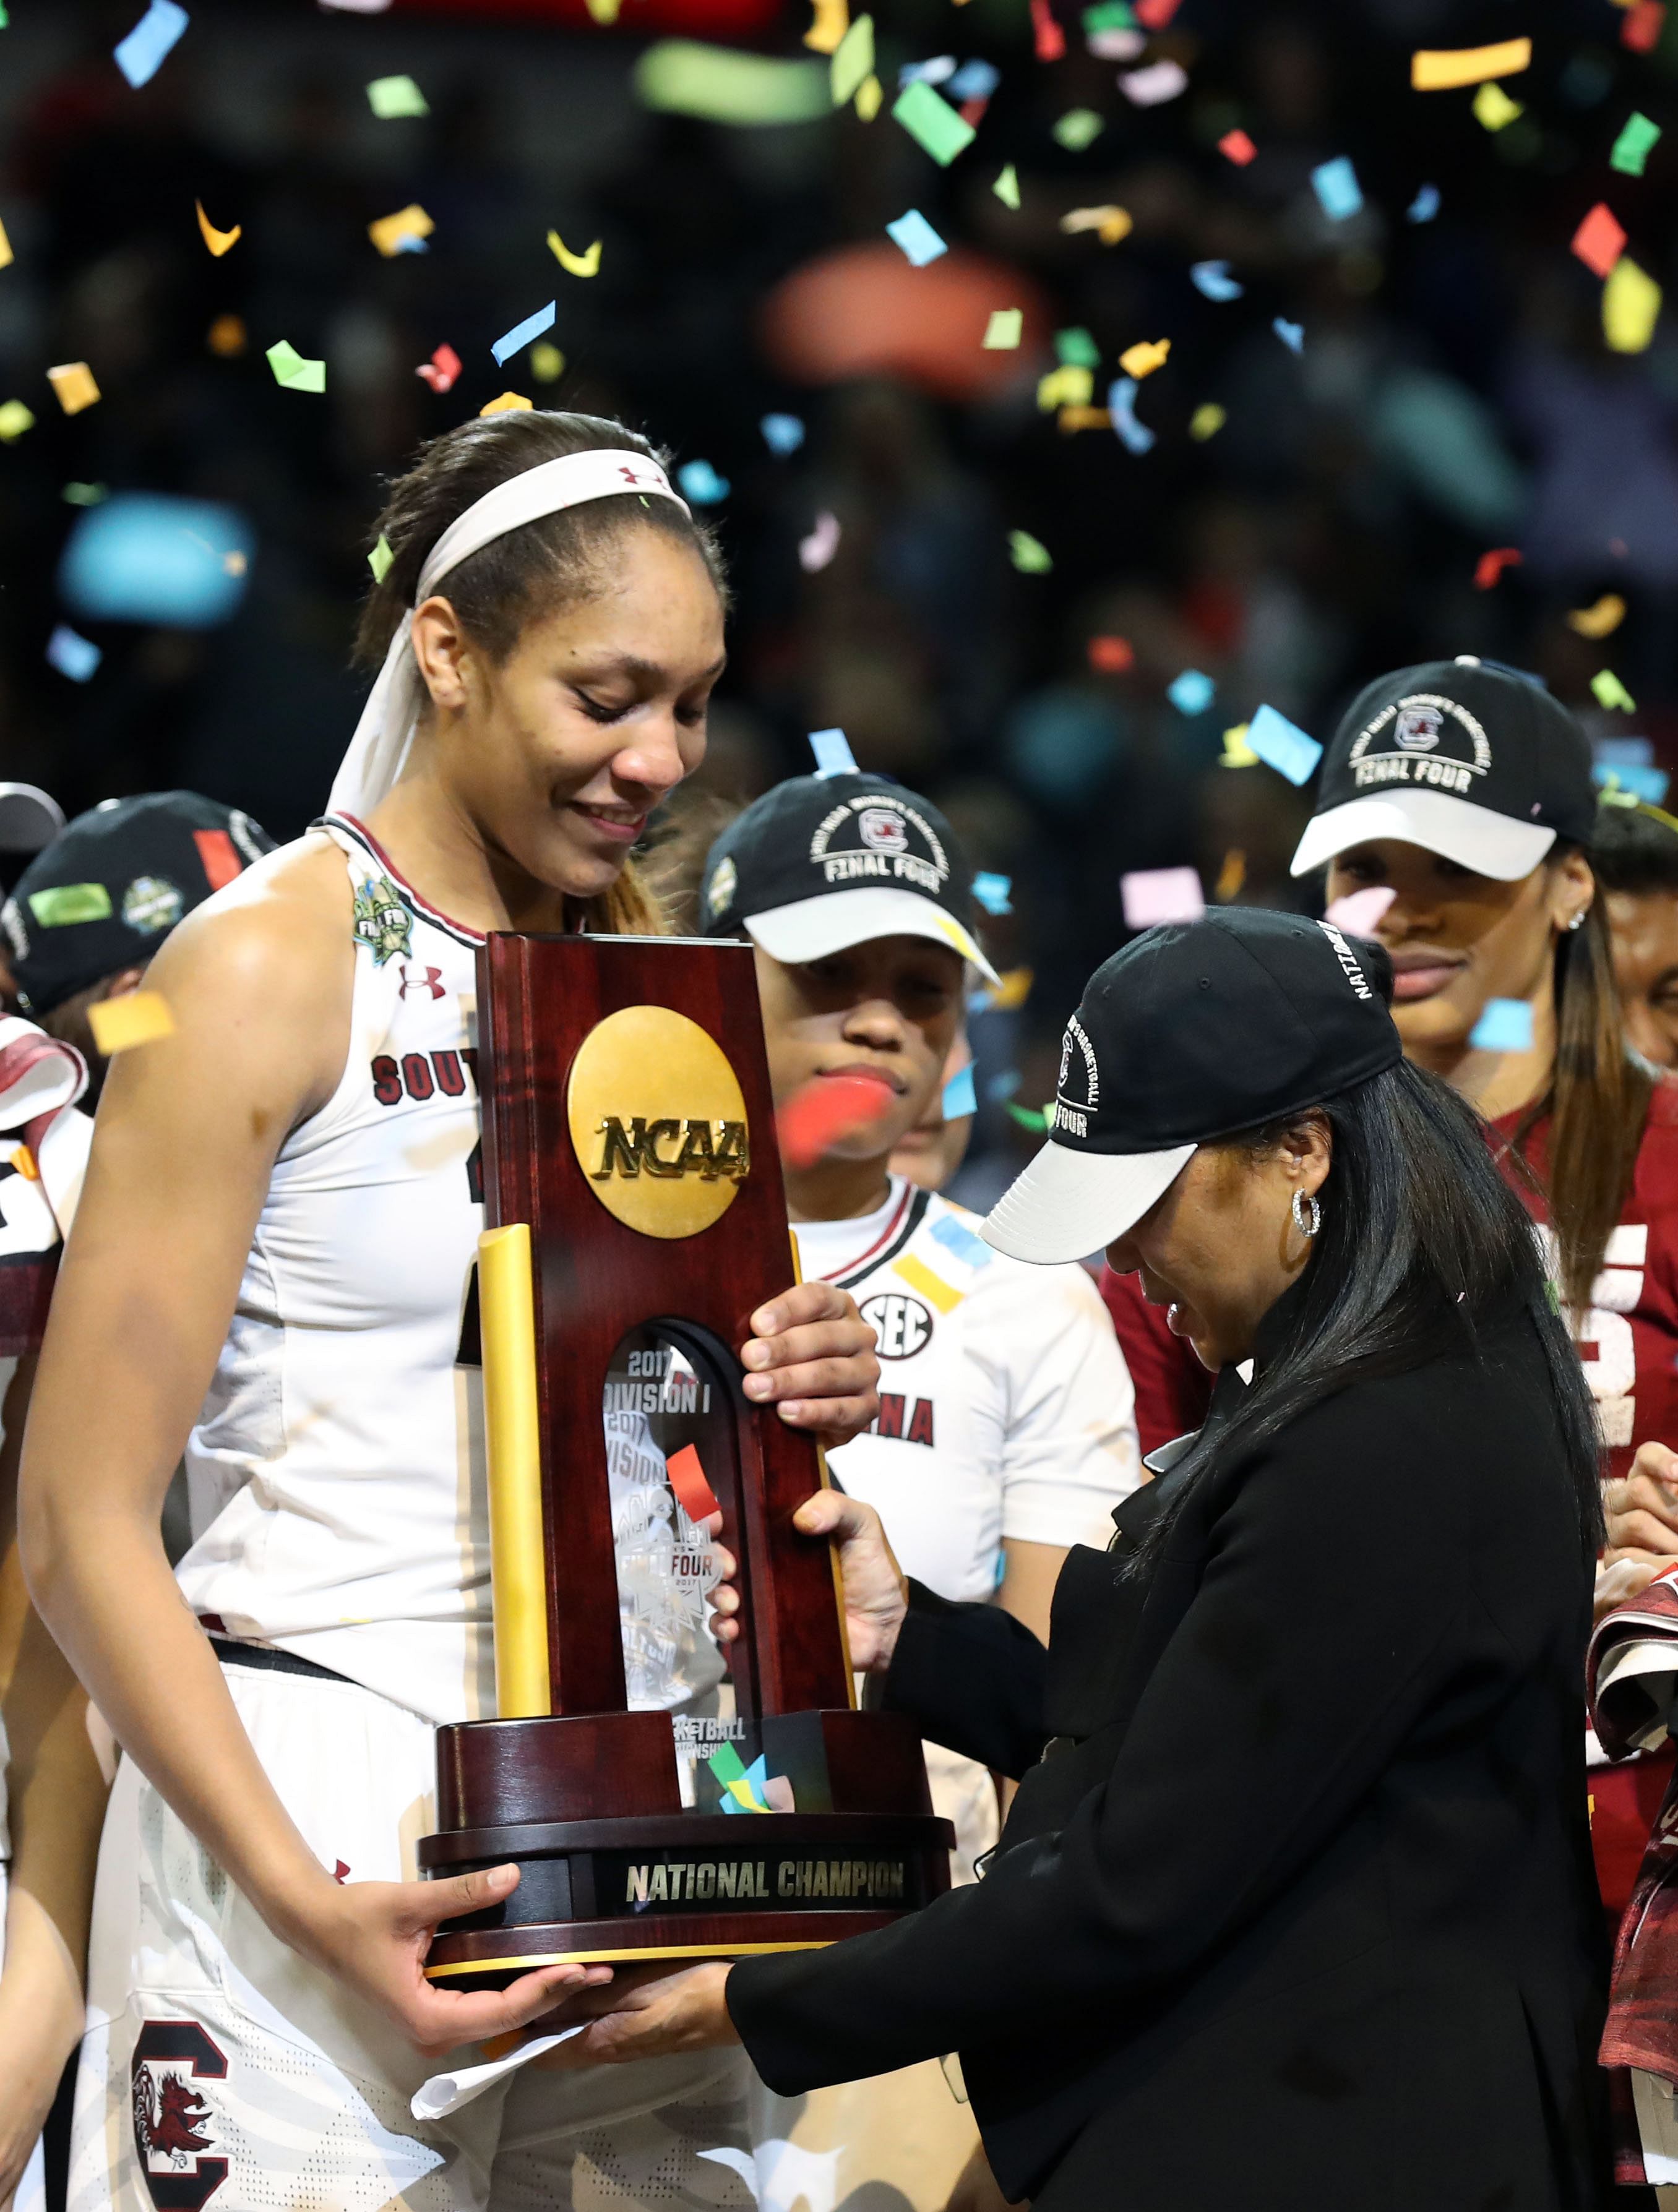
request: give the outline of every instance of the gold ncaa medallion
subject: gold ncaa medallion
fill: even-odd
[[[665,1239],[684,1238],[711,1227],[727,1212],[751,1165],[744,1097],[729,1060],[708,1031],[669,1007],[642,1006],[623,1009],[599,1022],[584,1039],[573,1064],[568,1088],[568,1125],[575,1154],[597,1196],[612,1215],[641,1233]]]

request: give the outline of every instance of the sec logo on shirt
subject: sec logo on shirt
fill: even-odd
[[[868,1299],[860,1308],[861,1317],[876,1330],[878,1355],[881,1359],[899,1360],[914,1357],[926,1347],[933,1332],[933,1319],[928,1309],[918,1300],[907,1295],[882,1293]]]

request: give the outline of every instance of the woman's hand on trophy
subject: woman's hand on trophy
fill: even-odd
[[[1654,1440],[1640,1445],[1626,1475],[1603,1485],[1606,1527],[1603,1565],[1611,1567],[1626,1558],[1649,1563],[1659,1569],[1669,1565],[1678,1555],[1678,1453]]]
[[[908,1604],[907,1584],[888,1541],[879,1514],[872,1505],[835,1489],[824,1489],[805,1501],[793,1514],[794,1525],[803,1533],[837,1542],[851,1663],[859,1672],[884,1674],[889,1668]]]
[[[595,2014],[584,2029],[530,2063],[533,2069],[558,2071],[674,2055],[739,2042],[724,1995],[730,1967],[727,1961],[705,1961],[672,1972],[663,1961],[619,1969],[613,1984],[567,2006],[554,2025],[570,2026],[583,2011]]]
[[[757,1310],[750,1318],[754,1334],[741,1349],[745,1392],[756,1404],[774,1405],[783,1421],[813,1432],[824,1444],[835,1449],[869,1427],[879,1413],[879,1368],[874,1331],[862,1318],[850,1294],[819,1279],[794,1285]]]

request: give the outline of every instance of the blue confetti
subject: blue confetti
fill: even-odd
[[[1652,765],[1626,762],[1616,764],[1599,761],[1593,769],[1594,781],[1601,787],[1616,787],[1657,807],[1663,804],[1671,781],[1668,772]]]
[[[1139,387],[1137,380],[1124,376],[1110,383],[1108,392],[1109,410],[1114,431],[1131,453],[1146,453],[1155,443],[1155,433],[1137,420],[1133,409]]]
[[[1632,735],[1622,737],[1596,738],[1591,744],[1595,762],[1616,768],[1627,763],[1638,766],[1647,766],[1653,762],[1652,742],[1646,737]]]
[[[943,1119],[947,1121],[974,1115],[978,1109],[973,1066],[970,1064],[951,1078],[943,1089],[940,1109]],[[933,1234],[938,1235],[941,1224],[934,1226]],[[989,1248],[986,1247],[986,1256],[989,1256]]]
[[[790,455],[803,445],[806,436],[806,426],[800,418],[787,413],[770,413],[760,419],[760,430],[771,452],[781,457]]]
[[[1021,1086],[1022,1076],[1018,1070],[1006,1070],[988,1079],[986,1091],[987,1098],[995,1103],[1003,1103],[1014,1096]]]
[[[102,659],[102,649],[66,625],[58,624],[52,633],[45,656],[51,665],[74,683],[83,684],[91,678]]]
[[[1321,164],[1311,171],[1311,182],[1322,212],[1333,221],[1343,221],[1360,212],[1365,203],[1351,159],[1341,155]]]
[[[173,0],[152,0],[146,14],[115,48],[113,58],[131,87],[137,88],[149,82],[188,26],[188,11]]]
[[[945,1213],[929,1225],[932,1238],[969,1266],[978,1267],[988,1265],[994,1255],[992,1248],[954,1215]],[[961,1079],[952,1078],[951,1086]],[[970,1077],[970,1067],[964,1073]]]
[[[683,465],[678,472],[678,485],[684,496],[693,504],[703,506],[714,504],[727,498],[731,489],[730,481],[720,476],[709,461],[702,458]]]
[[[924,61],[900,65],[898,82],[901,88],[915,82],[922,82],[935,86],[952,78],[957,70],[956,57],[948,54],[934,57]]]
[[[1526,1000],[1494,998],[1488,1000],[1468,1040],[1472,1048],[1493,1052],[1516,1052],[1530,1050],[1533,1042],[1533,1009]]]
[[[1003,915],[1012,912],[1010,900],[1012,878],[998,873],[980,871],[974,877],[971,886],[973,896],[987,913],[994,915]]]
[[[1181,672],[1168,688],[1166,696],[1181,714],[1191,717],[1202,712],[1213,702],[1217,688],[1212,678],[1198,670],[1189,669]]]
[[[1303,350],[1304,325],[1289,322],[1279,315],[1273,321],[1272,327],[1274,333],[1294,354],[1298,355]]]
[[[1441,203],[1441,197],[1438,187],[1430,183],[1422,185],[1407,211],[1406,220],[1412,224],[1420,224],[1432,221],[1438,214]]]
[[[1250,719],[1245,740],[1252,751],[1296,786],[1303,785],[1314,772],[1322,756],[1322,746],[1274,708],[1262,704]]]
[[[78,515],[58,566],[58,589],[69,612],[94,621],[121,620],[188,629],[210,628],[231,617],[245,593],[257,541],[244,515],[230,506],[164,493],[119,491]]]
[[[552,327],[556,322],[556,303],[551,300],[544,307],[538,309],[509,331],[491,346],[491,350],[497,365],[503,365],[511,356]]]
[[[429,251],[429,240],[415,233],[410,232],[400,234],[396,244],[396,252],[400,253],[424,253]]]
[[[820,778],[859,771],[843,729],[830,728],[810,733],[810,742],[816,762],[815,775]]]
[[[946,88],[947,94],[958,102],[990,98],[1000,82],[1000,73],[994,66],[981,58],[967,61],[949,80]]]
[[[921,267],[945,253],[948,250],[945,243],[919,210],[912,209],[885,227],[886,231],[913,265]]]
[[[1191,279],[1199,291],[1205,296],[1215,301],[1228,301],[1242,296],[1245,288],[1230,275],[1230,265],[1227,260],[1207,260],[1193,264],[1190,270]]]

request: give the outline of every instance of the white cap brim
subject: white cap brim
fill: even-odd
[[[1358,845],[1384,838],[1416,845],[1490,878],[1517,881],[1540,866],[1554,842],[1557,832],[1433,790],[1388,788],[1353,799],[1315,816],[1307,825],[1290,867],[1293,877],[1302,876]]]
[[[1164,1194],[1198,1147],[1193,1143],[1144,1153],[1108,1154],[1082,1151],[1050,1140],[1018,1177],[981,1224],[981,1234],[995,1249],[1032,1264],[1055,1264],[1080,1259],[1105,1248],[1128,1231]]]
[[[745,917],[744,927],[751,937],[770,957],[789,965],[820,958],[866,942],[892,936],[916,936],[946,945],[976,966],[993,985],[1000,980],[970,933],[935,902],[912,891],[880,887],[855,889],[820,895]]]

